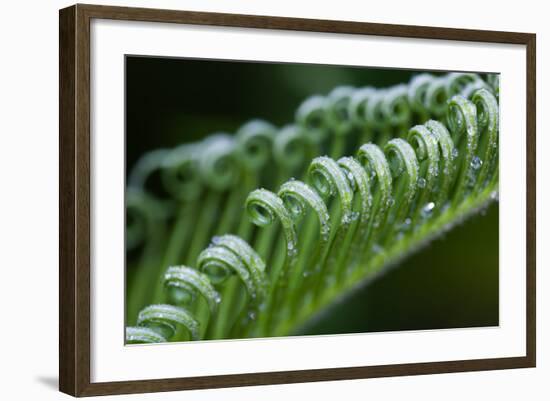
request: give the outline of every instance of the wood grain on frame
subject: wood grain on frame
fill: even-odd
[[[59,177],[60,254],[59,281],[59,386],[61,391],[74,396],[83,396],[212,388],[366,378],[531,367],[536,364],[535,271],[536,235],[535,231],[536,207],[535,169],[536,67],[536,38],[535,34],[382,24],[229,14],[87,5],[76,5],[59,11],[60,72],[59,143],[60,156]],[[521,44],[527,47],[527,226],[527,242],[526,279],[527,287],[526,356],[522,357],[339,368],[197,377],[116,382],[90,383],[90,62],[90,22],[91,18],[236,27],[353,34],[415,38]]]

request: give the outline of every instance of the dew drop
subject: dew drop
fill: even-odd
[[[352,212],[349,214],[345,215],[342,219],[342,220],[344,224],[348,224],[352,222],[352,221],[356,221],[359,217],[359,213],[357,212]]]
[[[376,176],[376,172],[374,168],[369,164],[365,166],[364,167],[367,173],[369,178],[372,179]]]
[[[217,303],[217,304],[221,303],[222,299],[220,295],[219,294],[215,294],[217,295],[214,298],[215,303]]]
[[[352,190],[355,191],[356,187],[356,185],[354,177],[352,173],[350,172],[349,171],[346,175],[348,181],[350,185]]]
[[[324,224],[321,230],[321,234],[324,241],[327,241],[329,238],[330,231],[330,227],[328,225]]]
[[[435,206],[435,203],[433,202],[429,202],[422,208],[422,212],[421,212],[423,216],[424,217],[426,218],[430,216]]]
[[[481,159],[479,157],[475,156],[472,160],[471,163],[471,167],[476,170],[477,170],[481,167],[483,163]]]
[[[249,311],[248,314],[248,318],[251,320],[255,320],[256,318],[256,313],[253,311]]]
[[[349,224],[351,220],[351,218],[349,214],[345,214],[342,218],[342,224],[345,225]]]
[[[297,253],[297,251],[294,243],[293,242],[289,242],[287,246],[287,254],[290,256],[295,256]]]
[[[453,148],[451,155],[453,159],[456,159],[458,157],[459,153],[458,149],[457,148]]]
[[[424,178],[420,177],[418,180],[417,185],[418,183],[418,187],[423,188],[427,187],[426,186],[426,180]]]

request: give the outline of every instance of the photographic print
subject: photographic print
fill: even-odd
[[[536,229],[536,34],[360,22],[88,5],[79,4],[60,10],[59,203],[60,250],[59,313],[59,388],[68,395],[83,396],[355,379],[535,367],[536,363]]]
[[[125,55],[126,232],[125,303],[127,344],[346,334],[395,331],[486,327],[499,326],[499,75],[485,72],[433,71],[309,64],[156,57]]]

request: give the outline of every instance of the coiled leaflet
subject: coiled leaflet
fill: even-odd
[[[297,219],[301,217],[305,214],[306,205],[313,209],[317,216],[319,221],[320,231],[320,237],[322,241],[328,241],[330,230],[330,217],[326,205],[318,194],[313,189],[303,182],[296,180],[291,180],[281,185],[278,194],[293,217]]]
[[[237,149],[240,162],[244,164],[249,170],[255,170],[260,168],[266,164],[272,155],[272,146],[275,135],[275,127],[263,120],[252,120],[242,126],[236,133]]]
[[[253,223],[261,227],[269,225],[273,223],[278,218],[282,226],[287,246],[287,255],[291,258],[296,257],[297,237],[294,222],[285,206],[283,202],[277,195],[270,191],[263,189],[258,189],[251,192],[248,196],[245,203],[247,212],[249,217]]]
[[[132,327],[126,327],[125,332],[125,339],[127,344],[143,344],[165,342],[166,338],[157,332],[153,330],[146,327]]]
[[[348,225],[351,221],[353,193],[345,175],[334,160],[326,156],[321,156],[312,160],[308,170],[308,174],[311,179],[312,184],[321,195],[327,197],[337,194],[340,201],[341,213],[341,225]]]
[[[164,284],[167,289],[172,290],[172,296],[178,304],[183,304],[185,305],[193,303],[198,293],[207,301],[211,314],[216,312],[218,305],[221,301],[221,297],[212,285],[208,277],[204,274],[196,270],[186,266],[181,265],[179,266],[170,266],[164,274]]]
[[[189,333],[191,340],[199,340],[199,323],[194,318],[191,313],[184,308],[166,304],[159,304],[157,305],[150,305],[141,310],[138,315],[137,325],[148,327],[156,331],[164,337],[168,339],[172,338],[176,332],[178,325],[185,327]]]
[[[199,165],[200,173],[204,181],[212,188],[216,190],[224,190],[231,186],[236,180],[239,174],[239,167],[234,155],[235,141],[231,135],[221,133],[217,133],[210,136],[202,142],[202,154],[199,160]]]
[[[202,148],[201,144],[186,144],[173,149],[163,160],[161,173],[162,181],[167,191],[176,199],[183,201],[188,201],[197,199],[201,192],[203,185],[199,170],[198,162]]]

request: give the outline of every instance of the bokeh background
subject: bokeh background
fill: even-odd
[[[296,108],[307,97],[314,94],[326,94],[334,87],[340,85],[386,87],[394,84],[406,82],[419,71],[332,66],[162,58],[126,56],[126,169],[127,173],[142,154],[153,149],[169,147],[198,140],[216,131],[234,132],[245,122],[254,118],[261,118],[280,126],[292,122]],[[412,255],[379,278],[341,300],[296,333],[309,335],[322,334],[491,326],[498,325],[498,204],[494,204]]]

